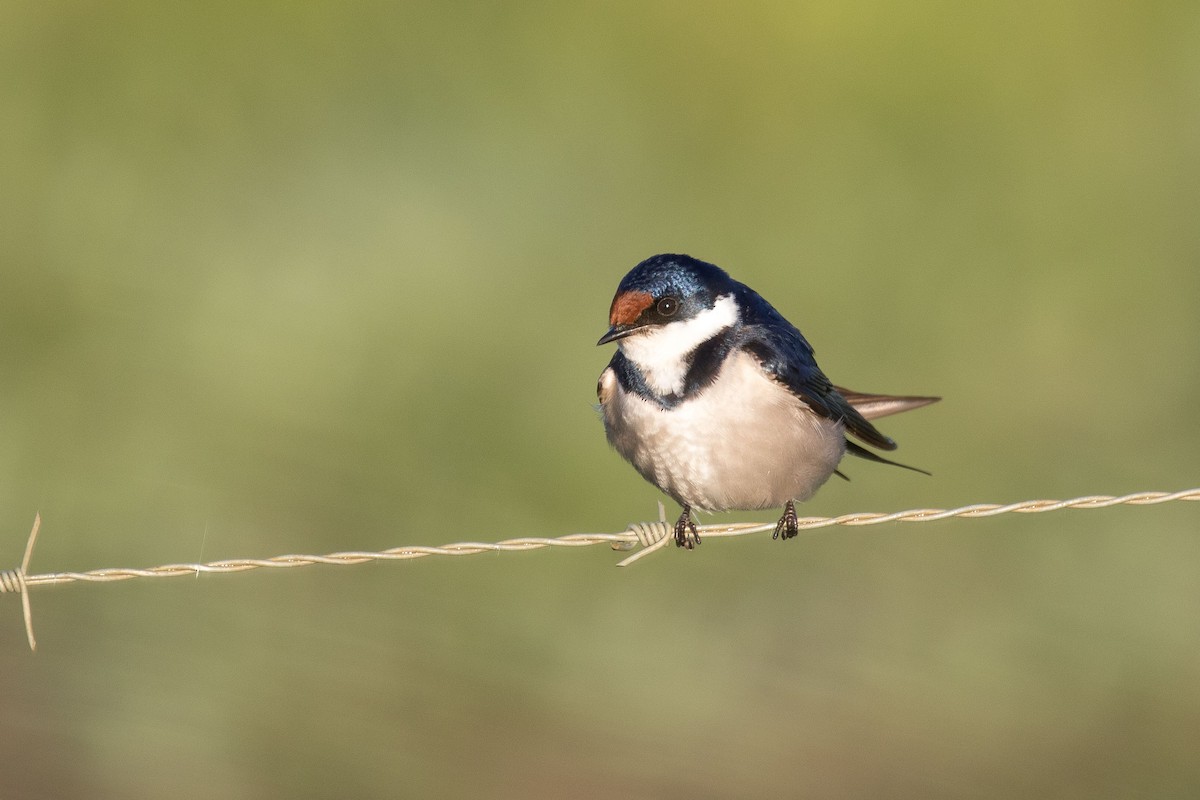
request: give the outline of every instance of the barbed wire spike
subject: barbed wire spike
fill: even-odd
[[[672,530],[668,523],[664,504],[660,500],[657,504],[659,515],[658,521],[652,522],[642,522],[630,524],[629,529],[636,537],[636,541],[621,545],[613,544],[613,550],[629,550],[641,543],[642,548],[617,564],[618,567],[625,567],[635,562],[639,559],[662,548],[669,540]]]
[[[40,512],[37,511],[31,531],[27,540],[26,546],[20,566],[14,569],[0,570],[0,593],[15,592],[21,595],[24,622],[28,641],[31,651],[36,651],[36,641],[33,630],[31,608],[29,597],[28,567],[36,541],[41,522]]]
[[[523,537],[494,542],[462,542],[438,546],[405,545],[378,552],[353,551],[319,555],[291,554],[262,559],[231,559],[199,564],[173,564],[148,568],[104,568],[81,572],[64,572],[28,575],[28,567],[41,523],[40,513],[36,515],[20,568],[0,571],[0,593],[21,593],[26,630],[31,649],[36,649],[29,599],[29,588],[75,582],[110,582],[139,578],[188,576],[203,573],[235,573],[261,568],[286,568],[319,564],[345,566],[383,560],[406,560],[431,556],[463,556],[487,552],[524,551],[553,547],[579,547],[608,543],[615,551],[642,547],[617,565],[625,567],[672,542],[670,524],[660,501],[658,521],[631,524],[627,530],[619,533],[577,533],[553,538]],[[1200,501],[1200,488],[1172,492],[1141,492],[1122,496],[1094,495],[1067,500],[1031,500],[1008,504],[975,504],[952,509],[918,509],[889,513],[856,513],[833,517],[806,517],[798,520],[798,529],[807,531],[837,525],[856,527],[893,522],[915,523],[955,518],[971,519],[986,518],[1006,513],[1039,513],[1064,509],[1098,509],[1121,505],[1151,505],[1175,501]],[[705,538],[741,536],[775,529],[775,522],[703,525],[698,528]]]

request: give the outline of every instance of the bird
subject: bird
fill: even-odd
[[[833,474],[848,480],[838,467],[845,454],[926,474],[925,470],[892,461],[866,448],[893,451],[898,445],[869,420],[929,405],[942,398],[930,396],[898,396],[851,391],[834,385],[816,363],[813,348],[803,334],[764,298],[717,266],[683,254],[658,254],[639,263],[620,281],[610,307],[609,327],[596,345],[617,344],[617,349],[597,382],[597,397],[607,440],[644,478],[682,506],[673,530],[676,545],[690,550],[701,542],[692,510],[714,512],[784,508],[772,538],[786,540],[799,534],[795,503],[809,499]]]

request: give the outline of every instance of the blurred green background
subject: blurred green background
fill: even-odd
[[[15,566],[36,510],[45,518],[32,573],[622,529],[654,515],[658,493],[608,449],[592,403],[610,348],[595,348],[616,282],[641,258],[675,250],[721,264],[761,292],[806,332],[833,380],[863,391],[944,394],[944,403],[884,422],[905,461],[932,470],[933,479],[856,460],[802,511],[819,515],[1199,486],[1200,324],[1200,6],[1190,2],[778,3],[116,3],[0,5],[0,552]],[[1200,506],[1179,505],[822,531],[783,545],[765,535],[661,552],[624,571],[607,547],[34,590],[38,653],[26,650],[17,597],[0,597],[0,795],[16,798],[509,797],[1197,797],[1200,780]]]

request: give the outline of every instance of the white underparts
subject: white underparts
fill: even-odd
[[[789,500],[806,500],[831,476],[845,450],[844,424],[818,415],[782,385],[764,375],[756,359],[741,351],[727,357],[716,380],[701,392],[668,409],[622,389],[609,369],[601,379],[603,412],[609,441],[641,474],[679,502],[706,510],[753,509],[781,506]]]
[[[718,298],[711,309],[707,309],[688,320],[672,322],[635,333],[621,340],[619,345],[624,354],[639,368],[650,389],[664,395],[682,393],[689,364],[688,358],[696,348],[723,330],[735,324],[739,314],[739,308],[732,294]]]

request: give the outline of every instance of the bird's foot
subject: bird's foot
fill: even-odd
[[[785,540],[792,538],[798,535],[798,518],[792,501],[788,501],[785,506],[784,512],[776,527],[773,535],[773,539],[778,539],[781,537]]]
[[[674,536],[676,545],[690,550],[701,542],[696,525],[691,515],[690,506],[684,505],[681,515],[674,526]]]

